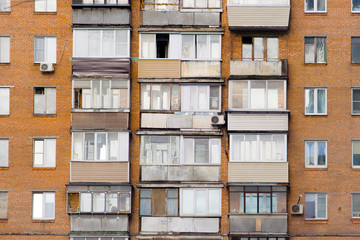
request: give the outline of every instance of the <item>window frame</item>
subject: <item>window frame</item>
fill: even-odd
[[[8,105],[4,108],[6,108],[4,113],[1,113],[0,111],[0,115],[5,116],[11,115],[10,114],[10,103],[11,105],[10,100],[10,87],[0,86],[0,92],[2,92],[1,91],[5,90],[6,92],[7,93],[3,92],[7,95],[8,99]],[[2,96],[1,93],[0,93],[0,94],[0,101]]]
[[[40,221],[55,220],[55,214],[56,210],[55,205],[56,201],[55,196],[55,191],[47,191],[39,192],[35,191],[33,192],[32,193],[32,219],[37,221],[38,220]],[[36,194],[41,194],[42,196],[42,215],[40,218],[36,218],[34,217],[35,205],[35,200],[34,195]],[[53,194],[53,200],[54,198],[53,206],[53,210],[52,215],[54,216],[47,218],[45,217],[46,213],[45,200],[47,194]]]
[[[41,1],[41,0],[34,0],[34,12],[37,13],[56,13],[57,11],[57,0],[43,0],[45,3],[44,2],[45,6],[45,9],[41,10],[38,10],[37,12],[36,7],[36,2]],[[49,1],[54,1],[55,3],[55,10],[48,10],[48,2],[51,2]]]
[[[305,115],[327,115],[327,88],[321,87],[316,87],[312,88],[305,88],[305,94],[304,101],[305,99],[304,109]],[[306,112],[306,106],[307,90],[314,90],[314,113],[310,113]],[[318,104],[319,106],[318,99],[318,91],[321,90],[325,90],[325,107],[324,105],[325,112],[323,113],[318,113]]]
[[[360,47],[360,42],[358,43],[353,43],[353,39],[357,38],[358,39],[360,40],[360,36],[351,36],[351,64],[360,64],[360,60],[357,62],[354,62],[353,57],[353,45],[358,46]],[[360,59],[360,52],[359,53],[358,52],[359,56],[358,58]],[[360,10],[357,12],[360,13]]]
[[[1,200],[1,196],[2,194],[6,195],[2,197],[5,199],[6,199],[6,217],[0,217],[0,220],[8,220],[8,212],[9,196],[8,191],[0,191],[0,198]],[[1,202],[0,200],[0,204],[1,206]]]
[[[0,138],[0,143],[3,142],[5,142],[7,150],[5,158],[7,158],[2,161],[6,163],[2,165],[1,164],[1,159],[0,162],[0,168],[8,168],[9,166],[9,146],[10,148],[9,139],[7,138]],[[0,156],[1,158],[1,153]],[[0,192],[1,194],[1,190]]]
[[[206,0],[207,6],[206,8],[194,7],[196,6],[192,7],[185,7],[184,8],[183,3],[185,0],[181,0],[180,3],[180,10],[191,9],[191,10],[204,9],[222,9],[222,0],[218,0],[220,5],[220,7],[214,7],[216,8],[210,7],[209,6],[209,0]],[[195,0],[191,0],[194,1],[195,4],[196,0]]]
[[[191,85],[184,84],[180,85],[180,100],[181,104],[180,108],[181,112],[215,112],[220,113],[222,104],[221,105],[222,93],[222,89],[220,85]],[[191,95],[191,88],[196,88],[196,96],[193,97],[196,98],[199,104],[200,97],[199,90],[200,87],[206,87],[207,97],[208,98],[204,100],[207,102],[208,106],[207,105],[208,108],[204,110],[198,109],[196,109],[184,110],[185,106],[187,107],[185,103],[184,102],[186,98],[181,96],[183,96],[187,94]],[[218,87],[218,100],[219,104],[218,105],[218,109],[211,109],[211,98],[212,100],[211,93],[211,87]],[[185,90],[185,89],[190,87],[190,91],[188,94]]]
[[[356,143],[360,144],[360,140],[352,140],[352,168],[356,168],[354,169],[360,168],[360,163],[359,165],[355,165],[354,162],[354,143]]]
[[[75,58],[105,58],[103,59],[110,58],[131,58],[130,54],[131,42],[131,33],[129,28],[74,28],[73,31],[73,46],[72,57]],[[116,36],[116,32],[115,31],[126,31],[127,33],[127,37],[126,41],[127,45],[127,55],[121,56],[122,55],[115,56],[117,55],[111,56],[103,56],[102,52],[103,40],[103,31],[108,31],[110,30],[114,31],[114,38]],[[87,39],[89,42],[89,31],[101,31],[100,35],[99,50],[101,54],[101,56],[90,56],[89,51],[89,44],[88,47],[87,52],[87,56],[83,55],[75,55],[77,45],[77,41],[79,41],[76,37],[76,31],[86,31],[87,33]],[[114,46],[113,50],[115,53],[115,45],[116,41],[113,42]]]
[[[33,168],[56,168],[56,149],[57,151],[56,144],[56,138],[34,138],[33,141]],[[47,153],[49,150],[46,146],[46,142],[50,142],[50,141],[54,143],[55,144],[53,159],[54,157],[54,162],[52,163],[50,162],[49,164],[49,159],[45,158],[47,157]],[[43,156],[42,158],[43,164],[36,164],[36,159],[35,155],[38,154],[39,154],[37,151],[36,153],[36,142],[43,142],[43,147],[42,152],[41,152],[39,153]]]
[[[305,36],[304,39],[304,64],[327,64],[327,36]],[[306,62],[306,38],[313,38],[314,40],[314,62]],[[324,38],[325,40],[325,62],[317,62],[317,47],[318,43],[317,42],[319,38]]]
[[[56,98],[56,87],[34,87],[34,97],[33,95],[34,100],[33,107],[34,110],[33,114],[36,115],[56,115],[56,107],[57,103]],[[36,100],[35,96],[41,94],[36,94],[36,90],[38,89],[44,89],[44,95],[42,100],[44,101],[44,108],[42,112],[35,112],[36,110]],[[47,89],[54,89],[55,91],[54,97],[54,99],[51,99],[55,101],[55,106],[53,106],[53,112],[48,109],[51,104],[50,102],[49,104],[48,97],[52,96],[48,92],[49,90]]]
[[[49,63],[56,64],[57,58],[57,38],[56,36],[46,35],[37,35],[35,36],[34,37],[34,63],[36,64],[45,63]],[[37,61],[36,58],[37,54],[36,53],[36,43],[37,39],[41,39],[42,37],[44,40],[43,57],[44,61]],[[52,39],[55,40],[55,51],[53,48],[52,50],[50,45],[50,48],[47,43],[48,39]],[[54,51],[55,56],[54,54],[55,59],[47,59],[47,53],[50,51]]]
[[[353,0],[351,0],[351,13],[360,13],[360,10],[356,10],[358,11],[354,10],[353,9]]]
[[[4,35],[0,35],[0,62],[1,64],[5,64],[10,63],[11,59],[11,53],[10,55],[11,49],[11,40],[10,36]],[[6,56],[4,59],[1,58],[2,52],[5,48],[6,54],[5,52]],[[4,43],[5,41],[7,43]],[[1,10],[0,13],[2,12]],[[4,44],[4,46],[2,45]],[[3,44],[2,43],[3,41]]]
[[[309,169],[316,168],[320,168],[326,169],[327,167],[328,159],[328,155],[327,150],[328,152],[327,140],[306,140],[305,143],[304,155],[305,163],[305,168]],[[314,165],[310,165],[308,164],[306,159],[307,155],[307,143],[313,143],[314,145]],[[325,143],[325,165],[319,165],[318,160],[319,154],[318,147],[318,143]]]
[[[287,107],[286,105],[287,101],[287,82],[284,80],[230,80],[229,83],[229,91],[228,98],[229,108],[234,110],[253,111],[285,111]],[[267,102],[268,96],[268,90],[269,90],[268,86],[270,81],[283,81],[284,98],[283,99],[283,108],[268,108],[268,101]],[[267,107],[265,108],[251,108],[251,83],[254,82],[258,82],[260,81],[265,81],[265,105],[267,105]],[[234,88],[233,86],[234,82],[247,82],[248,86],[247,95],[248,100],[248,104],[246,108],[237,108],[233,107],[233,92]]]
[[[360,197],[360,193],[351,193],[351,209],[352,219],[360,219],[360,214],[356,214],[359,216],[354,216],[354,195],[358,195],[359,199]],[[360,206],[359,207],[360,209]]]
[[[180,193],[179,210],[179,216],[182,217],[197,217],[201,216],[208,217],[212,216],[215,217],[220,217],[222,212],[222,189],[220,188],[180,188],[179,195]],[[210,213],[209,212],[210,207],[209,202],[209,190],[218,190],[219,192],[219,212],[214,214]],[[189,200],[184,199],[184,196],[183,191],[185,190],[192,190],[193,192],[193,213],[188,214],[184,214],[183,209],[184,211],[184,202],[189,202]],[[206,191],[205,202],[206,200],[205,209],[205,213],[203,214],[197,214],[196,211],[197,200],[197,196],[196,192],[199,191],[203,191],[205,190]]]
[[[259,0],[259,4],[239,4],[235,2],[239,0],[230,0],[230,1],[228,0],[227,5],[228,6],[232,6],[230,7],[236,6],[290,6],[290,0],[286,0],[287,4],[285,5],[284,4],[278,5],[277,5],[261,4]]]
[[[0,8],[0,12],[2,13],[11,12],[11,0],[0,0],[0,2],[3,2],[4,5],[7,5],[3,8]],[[1,7],[1,3],[0,4]]]
[[[327,220],[328,218],[328,209],[327,211],[328,205],[328,197],[326,192],[305,192],[305,204],[304,219],[307,220]],[[305,217],[306,207],[306,195],[315,195],[315,207],[314,212],[315,210],[315,218],[307,218]],[[317,208],[318,210],[318,196],[320,195],[325,195],[325,205],[326,203],[325,210],[325,218],[321,218],[317,217],[318,213]]]
[[[142,217],[160,217],[158,216],[165,217],[179,217],[180,215],[179,209],[180,205],[180,189],[178,188],[142,188],[141,190],[140,188],[139,199],[140,204],[139,206],[139,216]],[[153,208],[155,200],[153,199],[154,195],[153,190],[164,190],[165,196],[164,202],[165,204],[164,215],[160,215],[153,213]],[[170,199],[175,199],[177,202],[177,212],[175,215],[169,214],[169,209],[168,200]],[[145,214],[140,212],[144,211],[143,208],[142,200],[145,200],[150,201],[150,214]],[[171,197],[168,195],[169,191],[176,191],[177,196],[175,197]],[[146,196],[143,196],[141,193],[147,191],[151,192],[150,193],[150,197]]]
[[[244,36],[242,37],[241,52],[242,52],[241,61],[253,61],[258,62],[256,61],[267,62],[278,62],[280,61],[280,57],[279,37],[275,36],[266,36],[268,37],[260,36]],[[273,58],[268,58],[268,39],[277,39],[277,53],[278,57],[277,59]],[[255,45],[254,47],[255,42],[255,38],[261,38],[263,42],[263,59],[259,59],[255,58]],[[251,38],[252,40],[252,48],[251,59],[243,57],[244,51],[244,38]]]
[[[353,100],[354,96],[354,90],[359,91],[359,95],[360,93],[360,87],[353,87],[355,88],[351,88],[351,115],[360,115],[360,108],[359,111],[358,109],[359,113],[355,113],[354,110],[354,98]],[[359,102],[360,105],[360,100],[355,102]]]
[[[325,10],[323,11],[318,11],[317,9],[318,1],[322,1],[320,0],[314,0],[314,10],[312,11],[306,10],[307,8],[307,3],[306,1],[308,0],[304,0],[304,12],[307,13],[327,13],[327,0],[323,0],[325,1]]]

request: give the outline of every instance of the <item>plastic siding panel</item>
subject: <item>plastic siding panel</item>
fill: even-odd
[[[281,7],[272,7],[256,6],[252,7],[246,6],[227,6],[228,15],[229,27],[288,27],[289,24],[290,8],[289,6]]]
[[[255,163],[247,162],[229,162],[228,169],[228,182],[263,182],[288,183],[288,162],[253,162]]]
[[[254,131],[288,131],[288,114],[228,114],[228,130]]]
[[[180,60],[145,60],[143,59],[138,61],[138,78],[180,78]]]
[[[128,182],[128,162],[71,162],[71,181],[74,182]]]

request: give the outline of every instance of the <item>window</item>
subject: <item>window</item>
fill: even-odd
[[[56,6],[56,0],[35,0],[35,12],[56,12],[57,7]]]
[[[130,56],[130,31],[126,29],[74,29],[74,38],[73,53],[74,57],[111,57],[124,58]]]
[[[34,114],[56,114],[56,88],[35,87],[34,90]]]
[[[305,0],[305,12],[326,12],[326,0]]]
[[[202,35],[182,34],[182,59],[199,59],[208,60],[217,59],[221,59],[221,35]]]
[[[351,54],[352,59],[352,63],[360,63],[360,37],[352,37],[351,40],[351,46],[352,56]],[[360,1],[359,2],[360,4]]]
[[[244,186],[246,187],[240,186],[242,187],[230,187],[230,213],[239,213],[254,214],[261,213],[259,214],[280,213],[287,213],[287,191],[286,187],[280,186]]]
[[[204,188],[202,189],[181,189],[181,193],[180,216],[221,216],[221,189],[208,189]]]
[[[141,2],[142,10],[149,11],[178,11],[179,4],[179,0],[141,0]]]
[[[9,12],[11,9],[11,0],[0,0],[0,12]]]
[[[73,161],[128,161],[129,141],[129,133],[127,132],[74,132],[72,141],[73,145]]]
[[[74,236],[69,238],[71,239],[69,240],[129,240],[129,238],[123,237],[107,237],[109,236],[105,237],[91,236],[87,237],[81,236]],[[286,239],[279,238],[276,240],[284,240]]]
[[[6,192],[0,191],[0,219],[7,219],[8,217],[8,192]]]
[[[140,216],[178,216],[178,189],[141,189],[140,192]]]
[[[286,156],[287,136],[284,134],[262,134],[258,135],[254,134],[230,134],[230,161],[247,162],[286,162],[287,160]]]
[[[325,193],[306,193],[305,196],[305,219],[327,219],[327,194]]]
[[[174,84],[141,84],[141,109],[144,110],[180,110],[180,85]]]
[[[242,60],[245,61],[265,61],[263,60],[272,61],[278,61],[279,55],[279,47],[278,38],[253,37],[243,37],[242,40]]]
[[[56,37],[47,37],[37,36],[39,37],[35,37],[35,45],[34,62],[37,63],[45,62],[52,63],[56,63],[56,49],[57,51],[56,42]]]
[[[10,61],[10,37],[6,36],[0,36],[0,63],[9,63]],[[1,3],[0,5],[0,10],[1,8]],[[1,2],[1,0],[0,0],[0,4]],[[1,9],[0,11],[1,13]]]
[[[352,0],[352,12],[356,12],[360,11],[360,0]]]
[[[352,114],[358,115],[359,113],[360,115],[360,89],[357,89],[353,88],[352,91]]]
[[[326,115],[327,111],[327,105],[326,101],[327,97],[327,93],[326,89],[317,88],[311,89],[305,89],[305,114],[308,115]]]
[[[55,193],[53,192],[34,192],[33,195],[33,214],[32,218],[35,220],[54,220],[55,218]]]
[[[222,4],[221,0],[183,0],[182,3],[182,8],[185,9],[187,8],[192,9],[210,9],[221,8],[221,4]]]
[[[356,168],[360,167],[360,141],[352,141],[352,163],[353,167],[357,167]]]
[[[305,144],[305,166],[308,168],[315,168],[317,167],[322,168],[326,168],[327,164],[327,142],[325,141],[306,141]]]
[[[289,6],[290,2],[289,0],[253,0],[249,1],[239,0],[228,0],[227,3],[228,6]]]
[[[96,109],[100,108],[107,109],[129,109],[129,81],[127,80],[73,80],[74,98],[74,109]]]
[[[176,59],[180,59],[180,54],[181,34],[140,34],[141,48],[141,58],[146,59],[154,59],[159,58],[161,59],[165,58]]]
[[[305,63],[326,63],[327,61],[326,48],[326,37],[305,37]]]
[[[353,193],[352,196],[352,218],[360,218],[360,194],[358,193]]]
[[[0,139],[0,167],[7,167],[9,166],[8,162],[9,154],[9,140],[7,139]]]
[[[218,86],[197,86],[193,85],[189,86],[183,85],[181,88],[182,93],[181,104],[182,105],[181,110],[188,112],[211,111],[216,111],[221,112],[220,105],[220,92],[221,88]]]
[[[56,139],[34,139],[34,147],[33,166],[35,167],[54,168],[56,165]]]
[[[129,0],[79,0],[76,2],[80,2],[76,4],[87,4],[91,5],[94,4],[99,5],[103,4],[114,5],[112,4],[116,5],[129,4]]]
[[[10,99],[10,89],[5,87],[0,87],[0,115],[9,115]]]
[[[121,213],[130,212],[130,192],[88,192],[86,193],[80,193],[80,203],[79,212],[82,213],[94,212],[95,213]]]
[[[269,109],[286,109],[286,81],[272,80],[265,81],[263,80],[242,80],[240,81],[230,81],[230,97],[229,95],[230,108],[235,109],[252,109],[256,110]]]
[[[178,136],[141,136],[141,160],[142,164],[165,164],[163,165],[172,164],[219,164],[221,155],[221,142],[219,138],[198,137],[194,138]]]

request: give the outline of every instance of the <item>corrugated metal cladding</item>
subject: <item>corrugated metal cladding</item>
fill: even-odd
[[[253,7],[243,6],[227,6],[229,26],[230,27],[279,27],[283,29],[287,29],[289,24],[290,6],[280,7],[269,7],[257,6]]]
[[[116,77],[129,78],[130,72],[130,59],[108,58],[73,58],[72,60],[73,76],[80,77],[100,76],[103,77]]]
[[[139,60],[138,63],[138,78],[180,78],[180,65],[181,61],[179,60],[170,60],[166,59],[168,60]]]
[[[288,113],[280,114],[237,114],[229,113],[228,118],[228,130],[230,131],[234,130],[247,131],[288,131]]]
[[[288,183],[288,162],[229,162],[228,169],[228,182],[242,182],[246,183],[251,182],[264,182],[262,183],[271,182],[284,183]]]
[[[71,162],[71,182],[128,182],[128,162]]]
[[[129,113],[108,113],[90,112],[92,113],[86,112],[80,113],[72,113],[72,129],[75,130],[101,129],[104,130],[124,130],[128,129],[128,125]]]

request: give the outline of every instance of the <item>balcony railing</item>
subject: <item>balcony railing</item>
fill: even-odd
[[[251,61],[231,61],[230,64],[230,74],[234,76],[248,75],[259,76],[286,76],[288,75],[287,68],[287,60],[281,59],[283,60],[277,61],[263,61],[259,60]]]
[[[129,228],[129,220],[127,215],[79,215],[75,214],[70,216],[70,231],[73,232],[127,232]]]
[[[254,233],[260,233],[287,234],[287,213],[281,213],[279,214],[230,214],[229,219],[229,226],[231,234]]]
[[[82,5],[91,6],[111,6],[124,5],[128,5],[130,4],[129,0],[73,0],[72,4],[74,5],[72,6],[84,6]]]

